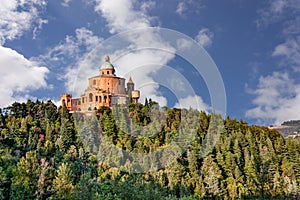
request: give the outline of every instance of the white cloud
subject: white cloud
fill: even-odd
[[[182,17],[183,17],[188,13],[194,12],[194,13],[198,14],[203,7],[205,7],[201,0],[193,1],[195,0],[180,0],[177,5],[176,10],[175,12]]]
[[[17,100],[23,101],[30,97],[26,94],[30,91],[39,89],[47,86],[46,80],[46,76],[49,71],[46,67],[37,66],[36,63],[27,59],[22,55],[12,49],[0,46],[0,67],[1,65],[0,72],[1,80],[0,91],[1,95],[0,100],[0,107],[7,106]]]
[[[46,87],[47,86],[46,75],[50,72],[46,67],[42,67],[36,62],[26,58],[22,55],[14,50],[3,46],[7,40],[14,40],[22,36],[27,31],[33,30],[33,37],[36,37],[36,33],[42,28],[42,24],[47,23],[47,20],[43,20],[40,16],[40,12],[46,5],[46,1],[42,0],[2,0],[0,6],[0,67],[1,65],[0,74],[1,81],[0,90],[1,95],[0,100],[0,107],[7,106],[15,101],[25,101],[29,98],[33,98],[30,94],[31,91]]]
[[[280,65],[287,65],[293,67],[295,71],[300,71],[300,34],[299,36],[292,38],[292,37],[287,39],[285,42],[276,46],[272,54],[274,56],[281,56],[283,59],[283,63]]]
[[[293,79],[291,79],[287,73],[275,72],[273,74],[265,77],[260,77],[257,89],[254,90],[253,93],[256,97],[253,101],[255,107],[251,109],[246,112],[246,116],[250,118],[254,118],[259,119],[260,123],[269,125],[272,124],[281,124],[283,121],[296,119],[300,119],[300,113],[298,112],[300,109],[300,84],[296,84]]]
[[[198,34],[195,38],[195,39],[198,43],[204,47],[208,47],[211,46],[213,37],[214,37],[214,34],[207,28],[203,28],[199,30]]]
[[[181,38],[177,40],[177,48],[180,49],[190,49],[190,48],[193,44],[191,41]]]
[[[71,92],[74,96],[78,96],[82,94],[87,86],[87,78],[95,75],[98,71],[100,64],[99,54],[95,50],[99,45],[102,40],[102,38],[95,36],[92,31],[84,27],[75,30],[74,36],[70,35],[67,35],[64,41],[50,49],[48,51],[45,55],[41,55],[35,58],[34,59],[41,63],[43,63],[51,68],[55,65],[55,70],[61,73],[56,74],[56,78],[65,81],[66,92]]]
[[[167,101],[164,97],[159,94],[158,90],[159,84],[155,82],[152,76],[154,74],[163,66],[167,64],[170,60],[174,58],[174,54],[175,50],[162,40],[159,35],[152,30],[144,31],[136,31],[135,34],[125,34],[124,39],[130,43],[130,47],[116,50],[111,56],[113,62],[115,57],[115,64],[118,75],[123,76],[127,76],[126,78],[131,75],[135,82],[137,87],[141,87],[141,102],[143,98],[147,97],[159,102],[162,106],[166,105]],[[144,28],[151,27],[151,24],[153,17],[148,15],[142,10],[135,10],[137,1],[125,0],[117,0],[113,1],[107,0],[96,0],[95,10],[101,14],[107,21],[111,33],[120,33],[124,31],[129,31]],[[151,49],[136,51],[131,51],[143,47],[151,47]],[[139,70],[142,66],[149,65],[146,69],[143,66],[143,71]],[[149,83],[146,87],[145,83]],[[118,57],[124,55],[120,58]]]
[[[64,1],[60,4],[65,7],[69,7],[69,5],[72,0],[62,0]]]
[[[42,0],[2,0],[0,6],[0,44],[3,45],[6,40],[13,40],[23,35],[25,31],[31,30],[32,26],[35,25],[39,26],[41,19],[39,15],[39,10],[44,8],[46,5],[46,1]]]
[[[48,20],[44,19],[40,19],[38,20],[38,24],[35,28],[34,26],[33,33],[33,39],[36,39],[39,31],[42,29],[43,24],[47,24],[48,22]]]
[[[271,1],[267,1],[267,5],[264,9],[259,9],[258,12],[259,17],[255,22],[258,27],[262,27],[267,26],[284,18],[290,13],[293,13],[297,9],[299,13],[300,5],[300,1],[298,0],[269,0]]]
[[[196,109],[200,111],[204,111],[208,112],[209,111],[209,107],[208,105],[204,103],[203,99],[199,96],[188,96],[184,98],[180,98],[177,103],[176,103],[174,107],[177,108],[184,108],[188,109],[191,108]]]
[[[103,17],[107,20],[109,28],[111,33],[115,33],[128,30],[139,28],[145,28],[150,26],[150,22],[151,18],[144,13],[136,10],[134,10],[133,2],[130,0],[113,0],[115,1],[107,0],[96,0],[95,11],[101,13]]]
[[[153,1],[149,0],[151,1],[145,1],[141,3],[140,9],[144,12],[146,12],[151,9],[155,7],[156,3],[157,2]]]
[[[246,116],[250,118],[254,118],[258,119],[259,123],[270,125],[271,124],[279,124],[287,120],[300,119],[300,114],[298,111],[300,108],[300,84],[296,80],[291,78],[291,70],[294,72],[300,72],[300,31],[299,27],[300,17],[294,17],[294,13],[300,12],[300,1],[296,0],[276,0],[274,1],[269,1],[265,9],[258,10],[260,17],[261,18],[256,21],[258,26],[262,26],[266,27],[271,25],[274,23],[282,23],[283,27],[282,37],[284,38],[285,42],[276,45],[271,56],[280,58],[278,65],[286,67],[281,71],[273,72],[271,75],[260,77],[258,85],[252,92],[255,97],[253,101],[254,108],[251,109],[246,112]]]
[[[76,61],[81,58],[81,57],[84,53],[89,52],[95,48],[99,44],[102,39],[94,35],[92,31],[84,27],[75,30],[75,36],[67,35],[64,41],[57,45],[52,48],[49,49],[47,54],[46,55],[42,55],[37,58],[39,61],[43,61],[45,63],[54,62],[54,61],[58,62],[62,62],[67,59],[70,58],[74,59]]]
[[[179,2],[176,9],[176,13],[180,14],[178,15],[183,15],[183,13],[187,10],[187,6],[186,6],[185,2]]]

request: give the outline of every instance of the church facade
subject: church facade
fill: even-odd
[[[111,107],[114,105],[118,105],[120,104],[127,105],[130,100],[137,103],[140,96],[140,92],[134,89],[134,84],[131,78],[130,78],[125,87],[125,79],[121,77],[115,76],[115,68],[110,62],[109,56],[106,56],[104,64],[100,68],[100,74],[96,76],[88,78],[88,86],[83,94],[78,98],[72,98],[72,94],[61,94],[61,104],[66,106],[69,111],[89,111],[98,109],[103,106]]]

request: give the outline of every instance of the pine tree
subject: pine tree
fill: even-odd
[[[73,176],[74,176],[68,164],[64,163],[63,162],[57,171],[57,174],[53,182],[53,188],[55,192],[55,196],[60,199],[71,199],[74,190],[74,186],[72,182]]]
[[[36,154],[35,150],[30,152],[27,152],[25,157],[22,157],[20,161],[18,162],[16,170],[13,173],[12,183],[11,190],[11,199],[35,199],[37,196],[36,192],[37,190],[37,182],[41,169],[37,161]]]

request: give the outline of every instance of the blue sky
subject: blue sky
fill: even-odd
[[[51,99],[55,102],[59,102],[60,93],[71,92],[74,96],[82,94],[87,84],[87,77],[96,75],[103,59],[101,45],[114,35],[139,28],[158,27],[170,29],[184,34],[200,44],[208,53],[218,68],[223,81],[226,93],[227,115],[233,118],[242,119],[252,124],[279,124],[286,120],[300,119],[300,83],[299,79],[300,69],[300,0],[228,0],[224,1],[206,0],[182,0],[166,1],[150,0],[146,1],[128,0],[25,0],[1,0],[0,11],[0,81],[0,107],[4,107],[15,101],[25,101],[29,98],[34,100],[38,98],[44,100]],[[198,99],[198,108],[210,111],[212,109],[210,93],[205,82],[186,60],[173,53],[154,51],[137,51],[129,53],[122,57],[117,57],[126,52],[121,49],[110,53],[111,59],[115,61],[117,74],[124,77],[133,76],[136,86],[140,88],[144,97],[150,97],[163,105],[187,107],[193,107]],[[170,89],[159,84],[159,75],[164,66],[177,70],[194,88],[193,95],[175,96]],[[140,41],[127,34],[124,39],[136,46],[143,45],[153,45],[158,48],[169,48],[167,41],[159,41],[157,36],[151,31],[144,35],[139,35]],[[175,85],[180,86],[180,82],[175,81]]]

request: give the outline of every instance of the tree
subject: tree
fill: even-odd
[[[60,199],[71,199],[74,190],[74,186],[72,182],[73,177],[73,173],[70,168],[68,164],[64,163],[63,162],[57,171],[57,174],[53,182],[53,188],[55,192],[55,196]]]
[[[202,168],[202,174],[204,178],[203,181],[205,185],[206,193],[207,193],[209,197],[217,197],[222,195],[223,192],[221,187],[220,189],[220,181],[222,178],[221,172],[218,167],[211,155],[207,157],[204,160]]]
[[[36,152],[34,151],[30,151],[32,152],[27,152],[25,157],[22,157],[20,161],[18,162],[16,170],[13,173],[12,183],[11,190],[11,199],[17,199],[15,200],[24,199],[35,199],[37,195],[36,193],[37,189],[37,182],[41,169],[41,168],[38,162],[37,163]]]

